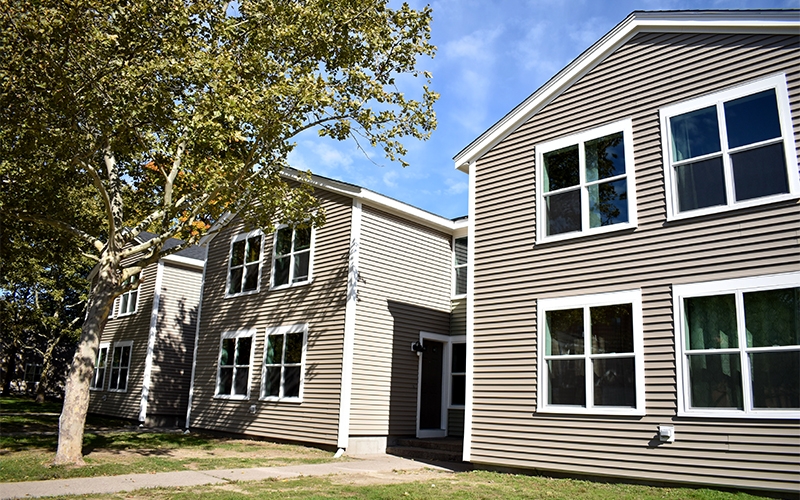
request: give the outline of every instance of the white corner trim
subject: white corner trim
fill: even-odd
[[[164,263],[159,260],[154,288],[154,294],[153,303],[151,311],[148,340],[143,378],[142,389],[140,404],[140,411],[138,421],[143,422],[146,420],[150,385],[154,353],[154,349],[157,332],[158,319],[164,270]]]
[[[469,167],[468,196],[468,238],[466,316],[466,378],[465,401],[463,446],[462,461],[470,462],[471,455],[473,408],[474,349],[474,271],[476,239],[475,234],[476,190],[477,162],[472,162]]]
[[[352,390],[352,381],[357,300],[360,244],[361,222],[362,205],[359,199],[353,198],[351,221],[351,231],[348,274],[343,349],[342,373],[340,395],[338,443],[337,445],[340,449],[348,447],[351,410]]]
[[[161,260],[167,262],[180,264],[199,269],[202,269],[205,264],[204,260],[185,257],[173,254],[162,258]]]
[[[185,425],[186,430],[190,428],[190,422],[193,399],[198,349],[200,328],[201,324],[201,314],[204,290],[206,279],[206,274],[207,266],[204,266],[202,276],[197,312],[196,323],[196,330],[194,343],[191,374]]]

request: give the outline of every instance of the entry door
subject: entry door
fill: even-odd
[[[447,367],[447,341],[438,340],[434,337],[443,337],[435,334],[422,334],[421,339],[424,349],[420,357],[419,372],[418,407],[418,416],[417,437],[446,437],[447,410],[446,399],[445,371]]]

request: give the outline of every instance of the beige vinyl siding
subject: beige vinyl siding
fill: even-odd
[[[193,400],[190,426],[195,427],[332,446],[337,443],[344,323],[352,199],[319,190],[319,196],[326,211],[327,223],[316,230],[313,265],[313,283],[269,291],[273,234],[266,232],[259,293],[225,298],[225,292],[231,239],[246,230],[238,220],[216,236],[210,243],[203,296]],[[302,324],[309,324],[303,398],[302,402],[259,401],[266,328]],[[224,332],[255,328],[254,361],[251,370],[251,398],[244,400],[227,400],[214,397],[221,335]],[[256,413],[250,413],[251,404],[256,406]]]
[[[148,420],[161,416],[176,416],[182,420],[186,415],[191,374],[198,307],[202,280],[202,269],[192,268],[164,262],[158,317],[156,325],[157,331],[155,339],[147,413]]]
[[[109,318],[100,339],[101,343],[109,342],[108,360],[103,391],[91,390],[89,412],[99,414],[131,419],[139,419],[142,389],[148,338],[158,264],[152,264],[143,270],[138,291],[138,300],[136,312],[130,315]],[[133,341],[126,392],[116,392],[108,390],[111,363],[115,342]],[[115,300],[115,313],[117,304]]]
[[[449,330],[452,260],[450,235],[402,219],[365,205],[362,214],[358,294],[354,351],[350,435],[413,435],[416,431],[418,357],[410,348],[412,342],[419,340],[420,331],[447,335]]]
[[[797,271],[800,267],[798,231],[800,208],[796,200],[667,223],[658,108],[781,72],[787,73],[796,143],[800,146],[800,61],[797,36],[678,34],[638,34],[476,162],[475,264],[474,399],[471,460],[476,463],[642,479],[794,490],[800,489],[800,423],[796,420],[677,418],[676,370],[671,285]],[[536,299],[628,290],[642,290],[647,415],[643,417],[536,415]],[[638,216],[637,229],[535,245],[535,145],[626,118],[632,118]],[[658,424],[674,424],[677,441],[661,445],[655,441]]]

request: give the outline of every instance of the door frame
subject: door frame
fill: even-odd
[[[416,424],[416,438],[425,438],[446,437],[448,430],[448,421],[450,394],[450,385],[452,361],[452,343],[464,342],[465,336],[456,336],[456,337],[428,332],[420,331],[419,340],[424,347],[426,339],[443,343],[442,376],[441,401],[441,420],[439,429],[420,429],[420,418],[422,398],[422,356],[424,356],[424,352],[419,356],[418,365]]]

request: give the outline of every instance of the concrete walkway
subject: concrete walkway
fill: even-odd
[[[446,467],[437,466],[389,455],[370,455],[358,457],[353,461],[291,466],[212,470],[206,471],[181,471],[147,474],[130,474],[126,475],[8,483],[0,483],[0,500],[11,499],[41,497],[64,495],[107,494],[148,488],[196,486],[227,483],[233,481],[256,481],[274,478],[292,478],[302,476],[320,476],[344,474],[370,474],[403,470],[407,471],[431,468],[443,471],[453,471]]]

